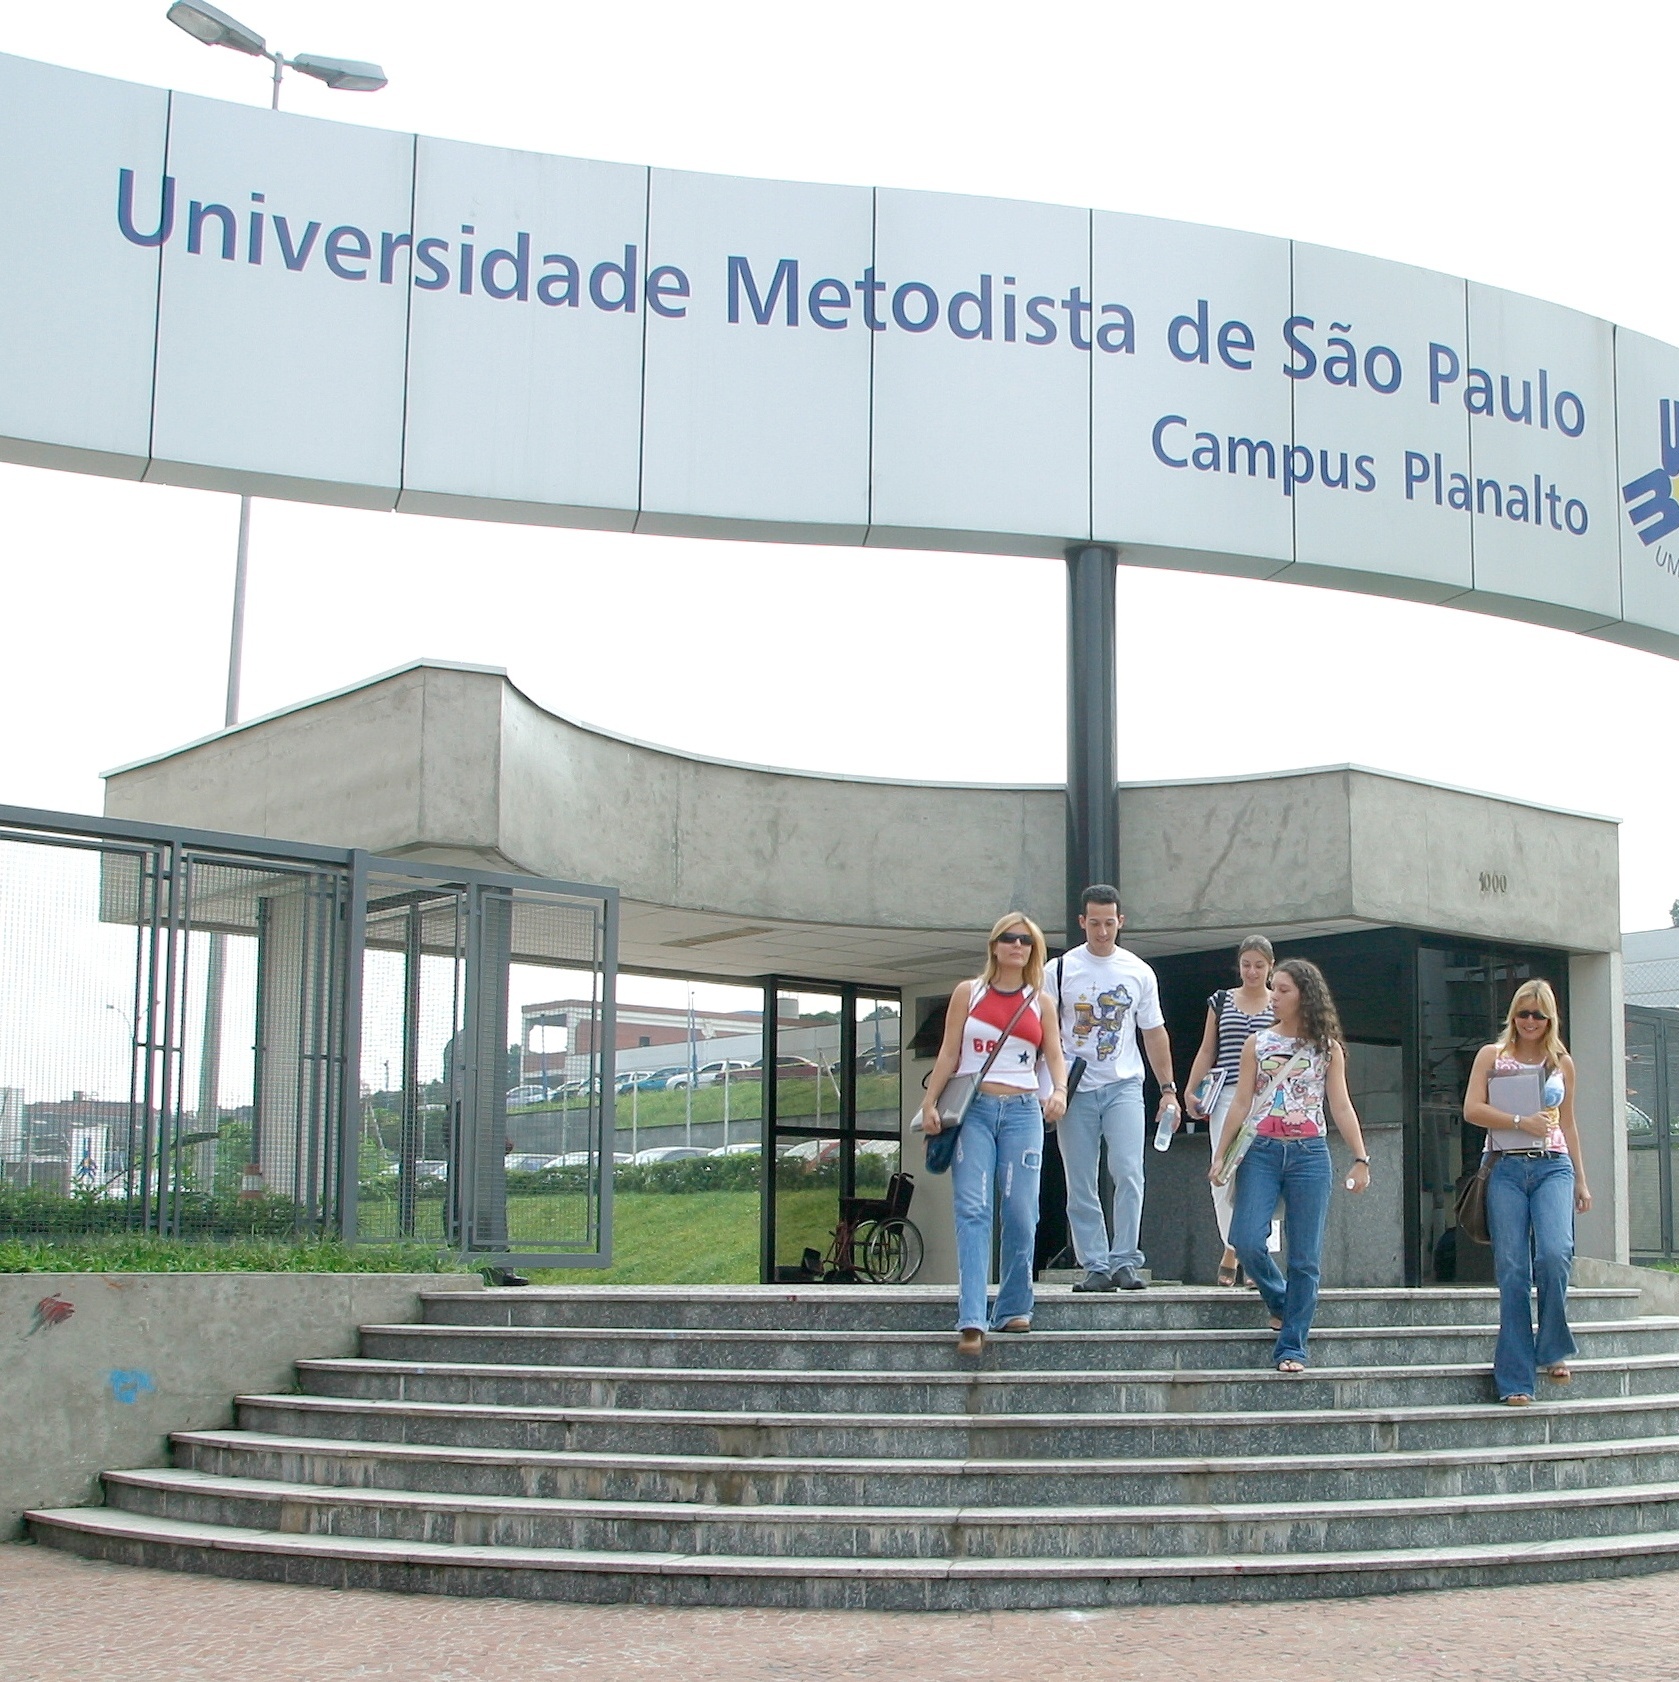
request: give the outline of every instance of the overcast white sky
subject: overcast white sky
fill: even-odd
[[[1094,205],[1297,237],[1445,270],[1553,299],[1679,343],[1667,64],[1679,63],[1679,14],[1671,5],[1502,3],[1102,4],[1066,9],[901,0],[891,8],[513,0],[481,7],[419,0],[240,0],[229,8],[278,46],[381,61],[391,86],[373,97],[287,80],[290,110],[552,152],[742,174],[927,188]],[[426,654],[501,665],[542,704],[625,733],[729,757],[857,773],[1051,782],[1062,777],[1063,575],[1057,562],[708,543],[515,528],[259,502],[255,515],[244,712],[249,717]],[[1679,887],[1673,740],[1679,664],[1570,636],[1438,609],[1257,583],[1123,571],[1123,778],[1213,775],[1350,760],[1623,818],[1624,925],[1663,925]],[[220,726],[237,502],[231,497],[0,466],[0,556],[7,606],[0,648],[0,802],[99,811],[99,771]],[[0,50],[248,103],[267,103],[261,63],[198,45],[165,21],[166,0],[78,0],[74,7],[0,0]],[[981,730],[936,728],[984,692],[998,699]],[[974,653],[965,674],[931,651],[967,641]],[[250,347],[250,378],[286,346]]]

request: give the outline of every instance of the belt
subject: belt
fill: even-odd
[[[1552,1158],[1567,1159],[1569,1153],[1565,1150],[1554,1150],[1538,1148],[1521,1150],[1499,1150],[1494,1153],[1500,1157],[1513,1157],[1533,1159],[1548,1159]]]

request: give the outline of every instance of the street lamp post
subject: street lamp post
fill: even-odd
[[[271,110],[279,110],[282,76],[288,67],[341,91],[376,91],[386,86],[386,76],[377,64],[302,53],[290,59],[269,49],[263,36],[205,0],[175,0],[166,13],[167,19],[205,45],[225,47],[250,56],[265,58],[272,64]],[[225,934],[210,934],[205,976],[205,1020],[201,1048],[198,1110],[200,1131],[220,1128],[219,1075],[225,958]],[[241,494],[223,727],[231,727],[239,721],[242,662],[252,498]],[[213,1172],[214,1144],[205,1149]]]

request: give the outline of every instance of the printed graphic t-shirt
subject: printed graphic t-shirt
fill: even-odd
[[[1143,1075],[1143,1059],[1137,1031],[1164,1026],[1154,971],[1134,953],[1119,947],[1108,957],[1097,957],[1082,945],[1050,964],[1046,976],[1046,990],[1056,997],[1063,1048],[1067,1057],[1083,1056],[1088,1064],[1081,1084],[1093,1087]]]

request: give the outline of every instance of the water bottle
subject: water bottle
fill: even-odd
[[[1154,1135],[1153,1146],[1156,1151],[1164,1152],[1169,1149],[1177,1124],[1179,1113],[1177,1107],[1162,1102],[1157,1111],[1157,1124]]]

